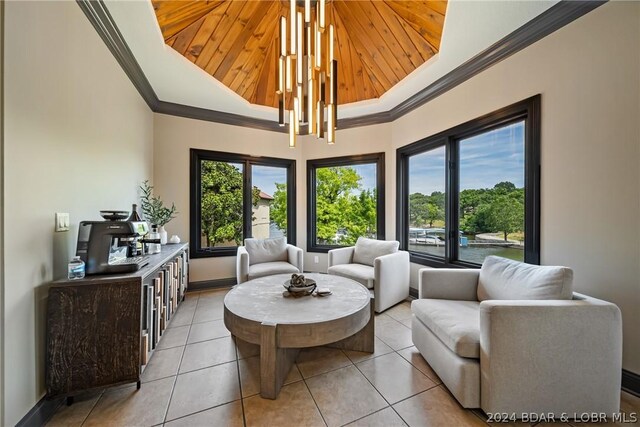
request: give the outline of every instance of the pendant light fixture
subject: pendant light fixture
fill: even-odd
[[[277,50],[277,89],[279,117],[279,125],[284,127],[288,120],[289,128],[289,147],[295,147],[297,137],[301,132],[301,125],[307,125],[305,133],[314,134],[321,139],[326,137],[327,143],[334,144],[337,119],[337,61],[334,57],[334,28],[332,24],[327,25],[325,0],[306,0],[300,1],[290,0],[289,26],[285,16],[280,16]]]

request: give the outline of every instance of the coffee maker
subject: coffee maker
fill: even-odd
[[[149,232],[147,223],[142,221],[134,221],[109,220],[105,221],[80,221],[76,253],[85,263],[85,270],[87,275],[104,274],[122,274],[136,271],[148,263],[148,256],[126,256],[131,254],[131,247],[135,248],[139,240]]]

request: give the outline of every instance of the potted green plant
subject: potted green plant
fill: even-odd
[[[141,193],[141,210],[146,220],[150,222],[150,224],[158,226],[162,245],[167,243],[167,233],[164,226],[174,218],[178,212],[173,202],[170,208],[165,207],[163,201],[157,196],[153,196],[153,186],[150,186],[148,180],[146,179],[140,187]]]

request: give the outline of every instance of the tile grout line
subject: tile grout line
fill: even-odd
[[[354,364],[354,365],[358,371],[365,379],[383,399],[387,404],[399,417],[408,427],[409,424],[404,419],[389,402],[385,396],[381,393],[369,379],[360,369],[357,365],[358,364]],[[348,424],[358,420],[354,420],[345,424]],[[397,350],[393,350],[395,351],[393,352],[397,354]],[[387,408],[382,408],[379,410],[385,409]],[[372,414],[369,414],[364,417],[371,415]],[[399,354],[397,355],[401,357]],[[392,353],[387,353],[390,354]],[[421,393],[416,393],[419,394]],[[414,396],[409,396],[412,397]],[[398,403],[400,402],[395,402]]]
[[[238,382],[239,386],[240,400],[242,415],[243,422],[243,426],[247,426],[245,410],[244,405],[244,398],[242,390],[242,383],[240,371],[240,363],[238,347],[237,342],[237,337],[232,336],[231,334],[235,349],[236,362],[237,368]]]
[[[85,416],[80,424],[81,427],[84,425],[98,403],[102,398],[105,392],[105,389],[103,389],[98,398],[94,404],[88,412],[86,416]],[[55,411],[58,412],[58,411],[59,410]]]
[[[242,394],[240,389],[240,398],[228,402],[224,402],[213,406],[204,408],[200,410],[180,416],[170,420],[166,420],[168,413],[168,406],[167,408],[167,412],[165,415],[165,419],[163,424],[188,417],[200,413],[216,408],[235,402],[240,401],[242,406],[243,416],[243,423],[244,421],[244,406],[242,400]],[[174,389],[177,382],[177,377],[188,373],[195,372],[213,367],[235,362],[239,368],[237,347],[234,340],[235,354],[236,352],[236,359],[230,361],[212,365],[194,370],[176,374],[176,380],[174,383]],[[183,355],[181,359],[180,364],[181,365],[183,356],[187,346],[204,342],[216,340],[228,337],[224,336],[194,343],[184,345],[185,350],[183,351]],[[196,309],[199,302],[199,297],[196,305]],[[171,400],[173,396],[173,389],[172,391],[172,395],[170,399]],[[241,384],[239,377],[238,378],[239,384]],[[192,326],[191,325],[184,325],[186,326]],[[199,323],[205,323],[204,321]],[[231,336],[233,340],[233,336],[231,335]],[[194,314],[195,317],[195,311]],[[239,370],[238,373],[239,376]]]
[[[204,408],[191,413],[186,414],[175,418],[173,418],[160,424],[160,425],[165,424],[189,417],[204,412],[226,405],[243,400],[241,399],[237,399],[230,401],[221,403],[213,406]]]
[[[180,367],[182,363],[185,351],[186,351],[187,342],[185,342],[182,353],[180,357],[180,361],[178,364],[178,369],[176,373],[167,405],[163,418],[162,424],[166,423],[169,410],[179,375]],[[187,341],[190,334],[191,328],[191,323],[189,326],[189,330],[187,334]],[[196,301],[196,310],[199,303],[200,295],[198,295],[198,299]],[[195,308],[194,310],[194,317],[195,315]]]
[[[329,425],[326,420],[318,404],[305,379],[303,377],[302,382],[303,382],[317,409],[326,427]]]

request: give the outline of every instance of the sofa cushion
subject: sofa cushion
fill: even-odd
[[[263,239],[245,239],[245,247],[249,255],[249,262],[251,265],[255,264],[278,261],[287,261],[287,243],[284,237],[279,238]]]
[[[558,266],[542,266],[532,265],[495,256],[490,256],[485,259],[480,270],[477,292],[478,301],[491,300],[566,300],[572,298],[573,286],[573,272],[570,268]]]
[[[413,314],[453,352],[462,358],[480,358],[480,320],[479,309],[480,303],[475,301],[459,301],[432,299],[420,299],[412,301],[411,308]]]
[[[362,284],[371,290],[374,286],[374,279],[375,277],[374,268],[371,266],[360,264],[340,264],[328,268],[328,274],[336,275],[354,280]]]
[[[287,262],[279,261],[274,262],[268,262],[250,265],[248,275],[249,280],[256,278],[261,277],[278,274],[293,273],[300,273],[299,269],[292,265]]]
[[[399,241],[384,241],[360,237],[359,237],[356,243],[353,256],[353,262],[355,263],[373,266],[375,258],[385,255],[391,254],[397,252],[399,247]]]

